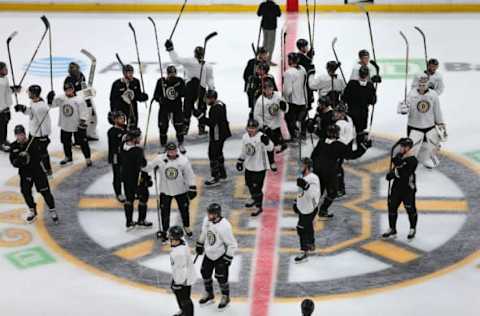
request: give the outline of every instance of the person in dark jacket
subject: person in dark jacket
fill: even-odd
[[[108,163],[112,165],[113,177],[113,186],[114,190],[117,200],[121,203],[125,203],[125,198],[122,194],[121,167],[120,157],[120,153],[124,137],[127,133],[126,128],[126,119],[124,114],[120,111],[116,111],[112,114],[114,125],[108,131]]]
[[[315,70],[315,66],[313,63],[314,49],[310,47],[308,41],[304,39],[298,39],[296,44],[298,51],[299,64],[303,67],[308,74]],[[314,97],[312,88],[311,90],[307,83],[307,90],[308,100],[307,109],[309,110],[312,108],[311,105],[314,101]]]
[[[416,227],[418,218],[416,206],[416,177],[415,173],[418,163],[417,159],[412,152],[413,142],[411,138],[404,138],[400,140],[400,151],[392,160],[394,167],[386,176],[386,179],[393,182],[389,196],[388,205],[389,230],[381,236],[384,238],[395,238],[397,234],[396,226],[398,215],[398,208],[402,202],[409,218],[410,228],[407,238],[410,240],[414,238],[416,234]]]
[[[257,52],[255,58],[248,60],[247,64],[243,72],[244,88],[244,92],[246,92],[248,99],[248,105],[252,113],[252,111],[255,102],[254,91],[258,90],[257,83],[259,75],[259,65],[268,65],[268,51],[263,47],[259,47]],[[268,70],[265,72],[268,73]]]
[[[269,61],[272,66],[276,66],[276,64],[271,62],[271,60],[275,45],[276,32],[277,24],[277,18],[281,16],[281,10],[278,4],[277,4],[272,0],[266,0],[259,5],[257,12],[257,16],[262,17],[261,24],[261,28],[263,35],[263,47],[268,51],[269,55]]]
[[[209,127],[209,142],[208,155],[210,162],[211,174],[212,178],[204,182],[206,186],[213,186],[219,184],[220,180],[224,180],[227,179],[227,175],[225,165],[225,160],[223,154],[223,149],[224,143],[228,138],[232,136],[229,126],[229,123],[227,117],[226,106],[222,101],[218,100],[218,93],[214,90],[208,90],[206,94],[207,104],[210,108],[207,117],[199,111],[195,110],[194,114],[198,119],[202,123]]]
[[[308,119],[307,124],[307,129],[309,133],[314,133],[319,137],[321,142],[327,138],[326,132],[329,125],[335,124],[334,111],[332,107],[325,96],[320,96],[317,101],[318,105],[314,118]]]
[[[130,65],[126,65],[122,68],[123,78],[117,79],[112,85],[110,96],[110,107],[111,111],[122,111],[126,116],[129,127],[138,127],[138,102],[143,102],[148,100],[148,95],[142,92],[140,81],[133,76],[134,72],[134,67]]]
[[[31,143],[31,140],[27,138],[25,128],[21,125],[17,125],[14,130],[16,141],[11,144],[9,158],[12,165],[18,169],[20,180],[20,190],[29,209],[25,215],[25,220],[29,223],[33,222],[37,216],[36,204],[32,192],[33,185],[35,185],[36,191],[42,195],[48,207],[50,215],[54,223],[58,223],[58,216],[55,207],[55,201],[50,189],[48,179],[46,174],[41,166],[41,154],[40,149],[36,143]]]

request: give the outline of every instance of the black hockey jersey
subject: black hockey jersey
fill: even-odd
[[[107,134],[108,136],[108,162],[111,164],[119,164],[120,162],[120,153],[123,140],[123,136],[125,135],[127,131],[123,128],[119,128],[119,127],[114,126],[109,129]]]
[[[19,169],[19,176],[32,176],[39,173],[43,172],[40,162],[41,161],[39,148],[34,141],[28,149],[28,158],[22,157],[22,152],[24,152],[28,145],[29,141],[22,143],[16,141],[10,144],[10,151],[9,158],[11,163],[14,167]]]
[[[215,104],[211,106],[208,113],[208,117],[205,117],[203,114],[198,118],[200,123],[209,126],[209,136],[211,141],[224,141],[228,138],[232,136],[230,129],[226,111],[226,106],[222,101],[217,100]]]
[[[154,99],[159,103],[161,107],[165,106],[169,109],[182,108],[182,99],[185,95],[185,82],[183,78],[177,77],[170,78],[161,78],[157,80],[157,82],[154,94]],[[161,86],[163,82],[163,87]]]
[[[393,161],[395,166],[394,171],[395,178],[393,180],[392,190],[399,190],[401,191],[412,190],[416,191],[416,177],[415,173],[418,163],[418,161],[416,157],[412,155],[404,158],[398,155]]]

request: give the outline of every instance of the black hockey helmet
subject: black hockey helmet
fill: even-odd
[[[129,64],[126,65],[125,64],[122,68],[122,71],[124,74],[128,72],[133,72],[134,70],[133,66]]]
[[[170,227],[170,229],[168,231],[169,238],[173,240],[182,240],[183,236],[184,236],[184,232],[183,228],[177,225]]]
[[[309,316],[313,313],[314,309],[314,302],[310,299],[304,299],[301,304],[302,315],[305,316]]]
[[[19,124],[14,127],[14,135],[22,134],[26,134],[26,133],[25,129],[23,125]]]
[[[33,97],[40,97],[41,91],[41,87],[38,85],[34,84],[34,85],[29,86],[28,89],[29,94]]]
[[[80,70],[80,65],[78,63],[74,62],[70,62],[68,68],[68,73],[71,75],[77,75]]]
[[[339,65],[338,64],[336,61],[331,60],[326,63],[326,68],[328,72],[335,72],[337,69]]]
[[[73,84],[70,82],[65,82],[63,86],[64,91],[68,90],[69,89],[73,89],[73,90],[75,89]]]
[[[273,81],[274,79],[270,77],[267,77],[264,79],[263,88],[267,89],[266,88],[274,89],[274,83]]]
[[[8,68],[7,67],[7,66],[5,62],[0,61],[0,70]]]
[[[177,72],[177,70],[175,66],[173,65],[169,65],[167,68],[167,74],[176,74]]]
[[[262,70],[266,73],[268,73],[270,69],[270,67],[268,63],[264,62],[261,62],[257,64],[257,68]]]
[[[200,46],[197,46],[194,50],[194,57],[199,60],[203,59],[204,57],[204,48]]]
[[[170,143],[167,143],[165,147],[167,151],[168,150],[176,150],[177,148],[177,147],[176,143],[172,142],[168,142]]]
[[[321,106],[328,106],[328,101],[326,97],[327,96],[319,96],[318,100],[317,101],[318,105]]]
[[[368,77],[369,75],[369,70],[368,66],[362,65],[359,70],[359,74],[360,78],[364,79]]]
[[[268,53],[267,49],[264,47],[262,46],[258,48],[257,55],[265,54]]]
[[[218,94],[216,90],[212,89],[208,89],[206,93],[206,98],[213,98],[217,99],[218,98]]]
[[[137,128],[135,128],[133,129],[128,131],[126,136],[126,140],[129,141],[139,138],[141,135],[141,130]]]
[[[308,157],[303,157],[301,161],[303,165],[307,167],[308,169],[312,169],[313,167],[313,161]]]
[[[327,126],[326,134],[328,138],[333,139],[338,139],[339,137],[340,132],[340,128],[338,125],[334,124]]]
[[[122,111],[118,110],[119,111],[113,111],[112,116],[113,119],[116,119],[120,117],[125,117],[125,115]]]
[[[407,147],[412,148],[413,146],[413,140],[411,138],[405,137],[407,138],[402,138],[399,143],[401,147]]]
[[[359,58],[365,57],[369,57],[370,55],[370,53],[365,49],[361,49],[363,50],[360,50],[358,54]]]
[[[308,41],[302,38],[300,39],[298,39],[296,43],[296,47],[300,50],[305,47],[307,47],[309,43],[308,42]]]
[[[342,113],[346,113],[348,112],[348,108],[347,104],[343,103],[345,102],[341,102],[335,107],[335,111],[338,112]]]
[[[439,65],[439,61],[437,59],[433,58],[432,58],[428,60],[428,65]]]
[[[221,204],[215,203],[211,203],[207,208],[207,213],[210,214],[215,214],[219,216],[221,216],[222,209],[220,205]]]
[[[291,63],[295,63],[295,64],[299,62],[299,58],[298,53],[294,52],[290,52],[287,57],[289,62]]]
[[[257,120],[253,119],[249,119],[247,123],[247,128],[258,128],[259,126],[259,122]]]

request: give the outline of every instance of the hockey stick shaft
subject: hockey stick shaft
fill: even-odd
[[[182,15],[185,7],[187,3],[187,0],[185,0],[182,6],[176,21],[169,37],[169,39],[170,41],[173,37],[175,31],[179,22],[180,18]]]
[[[132,103],[130,101],[129,105],[130,111],[130,118],[131,116],[136,123],[136,118],[135,113],[133,109]],[[123,69],[125,66],[125,65],[121,59],[118,53],[115,54],[117,60]],[[128,83],[127,85],[127,90],[128,88]]]
[[[422,29],[420,27],[416,26],[414,27],[421,35],[423,40],[424,50],[424,55],[426,68],[428,68],[428,58],[427,49],[426,36]]]
[[[195,264],[198,259],[200,255],[201,254],[196,254],[196,255],[193,261],[193,264]]]
[[[313,14],[312,37],[310,45],[311,49],[313,49],[315,40],[315,34],[316,16],[316,9],[317,5],[316,0],[314,0]]]
[[[310,45],[312,45],[312,35],[310,19],[309,4],[308,0],[305,0],[306,5],[307,21],[308,26],[308,30]]]
[[[52,43],[52,38],[51,27],[48,28],[49,40],[49,54],[50,72],[50,86],[52,92],[53,90],[53,62]]]
[[[13,63],[11,53],[10,44],[11,40],[19,33],[16,31],[15,31],[7,38],[6,45],[7,43],[7,49],[9,62],[12,81],[14,88],[13,90],[16,103],[17,105],[18,103],[18,96],[16,88],[15,76],[13,67]]]
[[[407,99],[408,85],[408,76],[409,58],[409,43],[407,38],[403,32],[401,31],[400,30],[400,34],[403,39],[405,42],[406,51],[405,66],[405,77],[404,96],[404,101],[405,103]]]
[[[334,55],[335,58],[337,63],[338,64],[340,65],[339,68],[342,78],[345,84],[347,84],[347,82],[342,68],[337,54],[336,52],[335,45],[337,41],[337,38],[335,37],[332,42],[332,48]]]
[[[197,109],[200,102],[201,87],[202,78],[203,74],[203,70],[205,65],[206,49],[208,41],[212,38],[218,35],[218,33],[217,32],[213,32],[211,33],[205,37],[203,49],[203,58],[201,61],[200,73],[199,78],[199,83],[198,92],[197,97],[198,95],[197,102]],[[205,85],[207,85],[207,82],[205,82]]]
[[[136,32],[131,22],[128,23],[128,24],[133,34],[135,47],[136,50],[137,62],[139,66],[139,70],[141,82],[142,90],[144,93],[145,91],[143,76],[143,72],[142,65],[141,61],[138,47],[138,43],[137,39]]]
[[[257,55],[260,45],[260,40],[262,32],[262,26],[260,21],[259,28],[257,38],[257,42],[255,50],[255,55]]]
[[[155,39],[157,52],[157,56],[159,65],[162,90],[164,96],[166,95],[164,82],[163,81],[163,70],[161,58],[157,29],[155,21],[150,17],[148,17],[152,24],[154,29]]]
[[[161,219],[160,204],[159,190],[158,181],[158,176],[156,168],[154,171],[155,190],[156,201],[157,215],[159,230],[160,232],[162,229]]]

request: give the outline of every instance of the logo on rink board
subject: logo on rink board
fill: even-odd
[[[284,205],[278,211],[280,230],[276,252],[278,267],[275,277],[274,294],[276,298],[295,298],[303,296],[318,298],[362,293],[425,280],[433,274],[465,260],[480,249],[478,230],[480,226],[480,185],[477,173],[462,160],[451,155],[442,155],[440,167],[431,172],[420,167],[417,173],[418,185],[417,206],[419,213],[418,233],[414,241],[407,242],[408,222],[403,208],[398,222],[399,235],[396,240],[383,240],[378,237],[387,229],[388,215],[386,208],[386,186],[385,176],[389,163],[387,156],[391,141],[375,138],[373,147],[361,160],[345,163],[347,197],[334,202],[330,210],[336,215],[331,221],[321,222],[315,218],[316,248],[308,262],[296,265],[292,259],[299,253],[299,243],[295,228],[297,218],[291,207],[297,193],[295,182],[298,165],[296,147],[285,152],[286,169],[284,189],[283,201],[265,201],[265,206]],[[46,233],[44,237],[56,243],[64,256],[77,258],[82,266],[88,265],[88,269],[138,287],[153,289],[169,289],[171,278],[168,264],[161,264],[163,259],[167,263],[169,248],[153,237],[157,229],[125,232],[124,213],[121,205],[115,199],[112,188],[93,194],[89,187],[103,175],[109,174],[111,169],[106,161],[98,161],[93,168],[83,169],[74,173],[63,182],[56,196],[62,209],[68,210],[68,215],[62,216],[62,225],[52,225],[48,219],[40,222]],[[260,221],[250,216],[244,205],[250,198],[242,175],[235,170],[234,160],[227,162],[229,179],[222,187],[204,189],[201,184],[211,174],[206,160],[191,160],[198,179],[199,196],[191,202],[190,218],[195,237],[188,243],[193,249],[200,232],[207,205],[213,202],[221,203],[224,209],[223,214],[231,223],[240,247],[230,271],[232,296],[246,298],[249,294],[250,278],[256,251],[256,231]],[[151,195],[149,203],[148,219],[156,223],[155,196]],[[193,291],[199,294],[204,286],[198,281]],[[176,204],[172,204],[172,218],[177,217]],[[235,135],[234,141],[240,142],[240,135]],[[207,234],[207,242],[212,242],[211,236]]]

